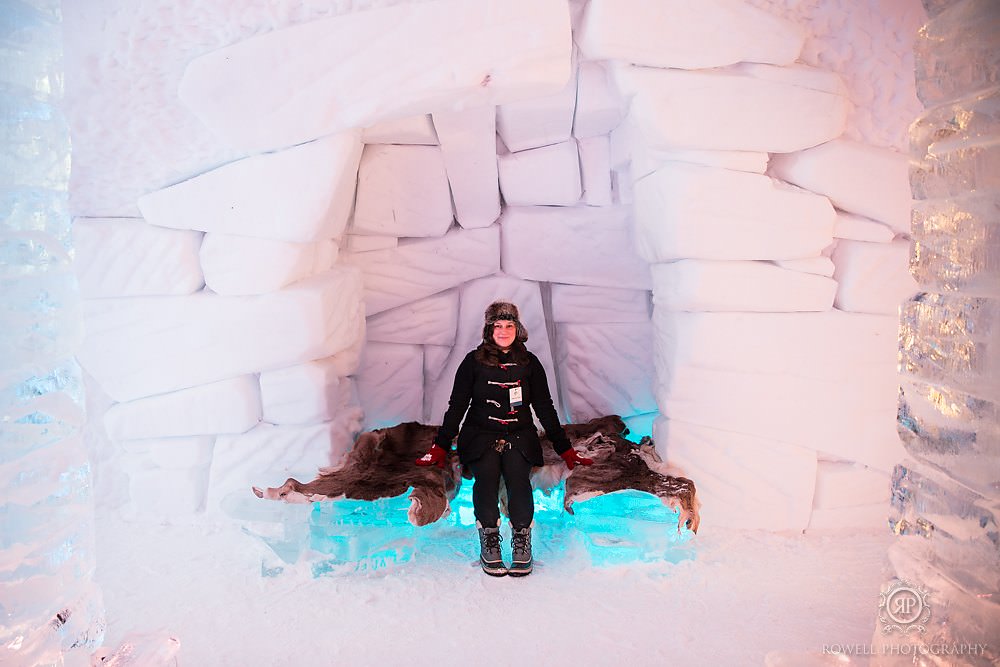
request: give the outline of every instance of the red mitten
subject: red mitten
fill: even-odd
[[[441,468],[446,468],[446,452],[443,448],[436,444],[433,444],[429,452],[415,462],[417,466],[427,466],[436,465]]]
[[[588,466],[594,463],[592,459],[579,456],[575,449],[571,448],[560,454],[568,468],[571,470],[578,464]]]

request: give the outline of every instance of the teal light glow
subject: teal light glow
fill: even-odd
[[[600,496],[574,504],[574,526],[582,535],[594,565],[606,565],[641,561],[646,562],[665,560],[673,562],[689,557],[688,551],[673,549],[691,539],[692,533],[686,529],[678,531],[679,513],[667,507],[656,497],[640,491],[626,490]]]
[[[409,491],[397,497],[373,501],[343,500],[312,504],[305,529],[286,525],[279,539],[261,536],[285,565],[305,561],[314,577],[378,571],[407,563],[415,558],[441,560],[467,565],[478,557],[470,482],[466,481],[452,502],[449,516],[428,526],[416,527],[408,522]],[[548,494],[535,491],[534,553],[539,564],[572,561],[597,566],[660,562],[676,562],[694,557],[692,549],[683,547],[693,535],[686,529],[678,533],[678,513],[665,506],[657,497],[640,491],[621,491],[575,502],[572,515],[563,509],[565,489],[561,484]],[[276,576],[286,568],[263,566],[264,576]],[[504,544],[509,544],[509,525],[503,521]]]
[[[648,437],[652,438],[653,432],[653,426],[656,419],[661,414],[658,412],[653,412],[625,417],[623,420],[628,430],[627,439],[634,442],[639,443],[644,437]]]
[[[408,521],[407,514],[409,506],[408,493],[396,497],[367,501],[345,499],[323,503],[314,503],[309,519],[309,548],[322,557],[312,565],[313,576],[360,571],[377,570],[407,562],[412,559],[416,540],[415,533],[418,529]]]

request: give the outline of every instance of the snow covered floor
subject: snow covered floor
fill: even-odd
[[[807,536],[713,531],[710,526],[683,548],[695,548],[694,558],[677,563],[593,568],[581,554],[549,564],[539,563],[531,577],[492,579],[465,559],[417,559],[393,569],[316,579],[292,576],[260,577],[261,545],[234,526],[217,527],[128,523],[98,514],[98,580],[103,588],[109,624],[106,646],[115,647],[126,634],[166,631],[180,639],[179,666],[464,665],[762,665],[768,651],[820,652],[824,644],[870,643],[875,625],[879,588],[890,577],[886,555],[891,535]]]

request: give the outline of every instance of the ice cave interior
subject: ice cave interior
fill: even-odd
[[[248,489],[305,478],[343,458],[359,432],[406,422],[439,423],[459,362],[481,340],[483,308],[498,297],[517,303],[565,423],[620,414],[634,439],[651,436],[662,465],[695,481],[704,527],[782,535],[899,533],[891,561],[899,577],[921,578],[952,605],[941,635],[955,641],[998,628],[997,467],[998,274],[997,181],[999,10],[990,0],[661,0],[86,0],[13,0],[5,5],[2,49],[17,66],[2,73],[9,159],[4,159],[3,449],[1,453],[4,649],[14,664],[74,664],[101,645],[104,629],[94,528],[107,515],[127,525],[233,526],[263,545],[255,577],[317,577],[343,570],[343,558],[379,568],[429,553],[472,523],[466,487],[433,540],[406,521],[409,499],[299,506],[259,501]],[[662,528],[662,505],[632,494],[579,511],[568,527],[558,493],[538,496],[544,558],[559,561],[556,533],[576,530],[597,565],[655,558],[674,563],[694,557],[697,538]],[[609,550],[624,531],[643,544]]]

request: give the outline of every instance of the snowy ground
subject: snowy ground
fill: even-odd
[[[127,634],[166,631],[180,640],[179,666],[453,665],[762,665],[769,651],[820,653],[824,644],[870,643],[875,625],[879,588],[889,577],[886,554],[891,535],[799,536],[713,531],[709,525],[683,549],[694,557],[678,562],[594,568],[581,556],[536,564],[535,574],[523,579],[487,577],[467,558],[418,557],[393,569],[318,579],[290,574],[261,578],[261,544],[234,526],[128,524],[113,516],[98,516],[99,582],[103,588],[109,624],[106,646],[113,647]]]

